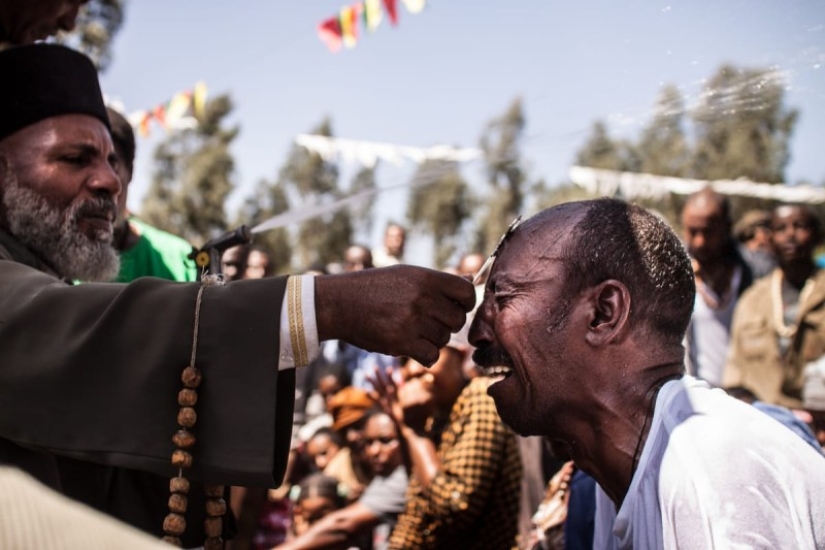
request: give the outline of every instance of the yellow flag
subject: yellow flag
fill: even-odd
[[[199,120],[203,119],[205,115],[205,109],[207,93],[207,88],[204,82],[198,82],[194,88],[192,102],[195,117]]]
[[[357,42],[357,13],[354,6],[344,6],[340,12],[340,20],[343,40],[346,47],[351,48],[355,46]]]

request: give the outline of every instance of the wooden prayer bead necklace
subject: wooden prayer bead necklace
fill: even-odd
[[[181,538],[186,529],[185,515],[187,511],[190,482],[184,475],[184,470],[192,467],[193,459],[191,451],[196,442],[196,438],[190,430],[198,422],[195,408],[198,398],[197,389],[202,381],[202,374],[195,366],[200,310],[203,290],[213,282],[205,278],[197,296],[192,351],[189,365],[183,371],[181,377],[184,387],[178,394],[178,403],[180,408],[177,418],[179,428],[171,438],[176,447],[170,461],[178,470],[177,476],[170,478],[170,496],[168,502],[169,514],[164,518],[163,529],[165,535],[162,540],[178,547],[182,546]],[[223,517],[227,510],[223,485],[204,484],[206,517],[204,527],[205,536],[204,550],[216,550],[223,549]]]

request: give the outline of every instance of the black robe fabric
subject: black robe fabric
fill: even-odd
[[[181,372],[190,359],[198,285],[145,278],[129,284],[85,284],[73,286],[59,279],[46,264],[7,233],[0,231],[0,461],[18,466],[59,491],[64,486],[99,508],[140,526],[155,519],[123,517],[127,508],[135,511],[134,494],[112,488],[140,486],[141,471],[167,478],[175,473],[169,461],[175,446],[170,439],[176,430]],[[259,487],[277,487],[283,478],[291,435],[295,379],[294,370],[278,371],[279,321],[286,277],[206,287],[202,299],[196,365],[204,373],[196,409],[194,463],[188,474],[193,481]],[[109,473],[84,462],[139,471]]]

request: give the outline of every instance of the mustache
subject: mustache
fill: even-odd
[[[95,197],[85,201],[77,206],[69,215],[71,221],[75,222],[84,217],[107,217],[114,221],[117,211],[117,207],[114,200],[108,197]]]
[[[514,363],[510,355],[502,348],[490,344],[483,347],[477,348],[472,357],[474,362],[481,367],[505,366],[510,368],[514,368]]]

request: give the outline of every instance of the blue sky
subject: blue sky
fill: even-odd
[[[337,12],[344,0],[304,0],[296,3],[265,0],[129,0],[125,24],[116,38],[113,63],[101,80],[105,94],[121,101],[127,111],[150,108],[202,79],[213,94],[229,92],[237,106],[231,119],[242,127],[233,149],[237,163],[237,190],[229,200],[230,215],[259,179],[273,176],[285,159],[295,135],[310,130],[325,115],[331,116],[336,136],[421,146],[443,143],[474,147],[486,122],[503,111],[515,95],[524,99],[528,124],[524,150],[532,176],[553,183],[563,181],[594,120],[605,119],[615,134],[633,135],[648,121],[659,89],[668,82],[677,85],[690,102],[700,94],[703,81],[724,62],[753,67],[775,66],[782,73],[788,86],[787,103],[802,112],[793,140],[787,181],[825,181],[825,1],[725,0],[710,1],[586,0],[560,2],[548,0],[468,1],[429,0],[426,11],[412,16],[400,5],[401,19],[397,28],[385,23],[374,33],[363,37],[356,48],[331,54],[316,37],[315,24]],[[157,131],[138,143],[138,159],[129,204],[137,211],[151,176],[151,156],[161,134]],[[379,220],[404,217],[404,192],[387,192],[378,202]],[[387,186],[405,180],[412,170],[384,166],[378,169],[378,185]],[[480,183],[481,165],[471,163],[463,169],[468,180]],[[356,167],[344,167],[343,174],[347,178]],[[421,252],[418,263],[429,262]]]

